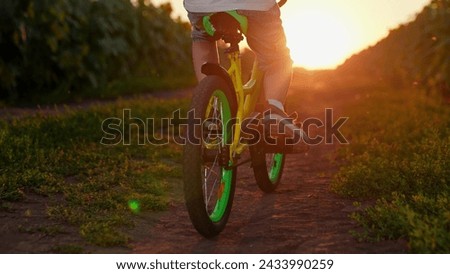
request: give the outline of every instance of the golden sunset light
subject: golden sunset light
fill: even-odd
[[[387,0],[374,1],[370,0],[290,0],[282,9],[282,17],[294,65],[310,69],[334,69],[352,55],[374,44],[388,34],[390,30],[395,28],[400,24],[409,22],[430,0],[399,0],[395,1]],[[186,12],[183,7],[183,0],[172,0],[171,3],[174,9],[174,15],[187,20]],[[166,3],[168,0],[152,0],[156,4]]]
[[[330,13],[312,9],[299,12],[298,18],[290,17],[284,20],[285,30],[288,41],[288,45],[291,50],[291,55],[295,65],[304,67],[310,69],[314,69],[330,67],[334,67],[343,62],[348,54],[351,50],[351,32],[343,22],[337,17]],[[303,26],[314,26],[312,27],[301,27]]]
[[[442,254],[450,255],[450,0],[54,0],[0,0],[0,224],[0,269],[6,273],[60,274],[63,268],[71,273],[116,272],[129,270],[170,271],[224,270],[262,274],[281,270],[344,273],[348,274],[371,273],[441,273],[450,267]]]

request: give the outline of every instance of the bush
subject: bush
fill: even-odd
[[[390,31],[389,35],[374,46],[370,47],[348,59],[338,70],[342,77],[351,77],[365,78],[370,77],[371,82],[385,86],[392,86],[396,88],[419,86],[429,93],[436,91],[445,95],[450,96],[450,52],[450,11],[450,0],[432,0],[417,16],[415,20]]]
[[[361,213],[352,214],[354,218],[365,228],[361,235],[367,239],[373,240],[407,238],[412,252],[429,253],[450,253],[450,117],[449,108],[433,99],[417,93],[379,91],[370,94],[365,102],[360,102],[353,110],[347,128],[352,136],[351,145],[341,150],[344,162],[333,183],[333,187],[336,192],[363,201],[377,200],[376,204],[368,207]]]
[[[135,7],[129,0],[25,0],[21,1],[7,0],[1,2],[0,37],[0,84],[1,98],[11,101],[25,101],[51,94],[61,97],[87,90],[102,90],[110,82],[135,76],[156,78],[178,74],[191,74],[189,30],[185,23],[172,20],[170,16],[170,6],[155,7],[151,4],[145,4],[141,0]]]

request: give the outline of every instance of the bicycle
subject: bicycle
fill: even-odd
[[[233,201],[236,182],[237,167],[246,163],[251,162],[257,184],[261,190],[268,193],[274,191],[280,183],[285,160],[285,154],[289,152],[289,147],[274,147],[258,141],[252,143],[250,138],[246,138],[251,129],[256,135],[260,136],[264,134],[259,123],[261,112],[258,107],[263,95],[262,90],[263,74],[258,68],[257,61],[254,62],[250,80],[245,84],[243,83],[239,48],[239,44],[247,30],[247,18],[234,11],[216,13],[203,17],[203,27],[208,34],[230,45],[225,51],[230,64],[228,70],[217,64],[206,63],[202,67],[202,71],[206,76],[195,89],[188,117],[188,138],[189,142],[185,145],[183,169],[185,201],[191,221],[198,232],[206,238],[210,238],[217,235],[224,229],[229,217]],[[240,162],[240,157],[248,147],[250,151],[250,159]],[[285,4],[282,0],[279,4]]]

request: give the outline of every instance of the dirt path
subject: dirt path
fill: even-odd
[[[164,214],[153,228],[148,231],[148,237],[133,244],[133,251],[137,253],[397,253],[405,252],[405,246],[396,242],[366,243],[359,243],[349,234],[349,230],[356,229],[355,225],[347,216],[353,209],[351,201],[340,198],[329,191],[331,177],[336,168],[331,165],[327,155],[334,149],[330,146],[320,146],[314,152],[307,155],[292,155],[288,158],[280,187],[274,194],[263,194],[256,186],[251,169],[247,166],[241,167],[241,172],[238,176],[235,200],[229,222],[224,231],[215,240],[208,240],[201,237],[194,229],[190,223],[186,210],[183,204],[174,205],[168,212]]]
[[[330,192],[330,183],[338,167],[332,161],[336,146],[323,144],[315,147],[306,154],[289,155],[287,159],[281,185],[274,194],[263,194],[256,185],[250,165],[239,167],[235,199],[230,219],[226,228],[218,237],[212,240],[206,240],[197,233],[191,224],[179,192],[168,211],[141,217],[131,234],[133,241],[130,248],[102,248],[90,246],[82,250],[87,253],[281,253],[405,253],[407,248],[404,242],[388,241],[377,243],[359,243],[348,231],[358,229],[348,216],[353,210],[352,200],[342,198]],[[75,227],[65,227],[66,233],[58,233],[50,237],[39,231],[21,231],[15,227],[26,227],[48,221],[46,217],[46,199],[32,194],[23,203],[14,203],[9,211],[0,211],[0,218],[3,222],[0,226],[0,253],[48,253],[56,243],[77,244],[81,240]],[[324,108],[333,108],[335,117],[344,116],[348,102],[358,100],[360,95],[350,92],[337,92],[331,80],[304,73],[296,74],[288,100],[289,109],[298,111],[301,118],[314,117],[324,119]],[[37,110],[10,109],[0,113],[9,113],[10,118],[34,113]],[[16,212],[26,214],[30,207],[34,210],[32,224]],[[160,93],[155,96],[165,98],[170,94]],[[180,184],[173,189],[180,192]],[[170,97],[178,97],[177,93],[172,93]],[[178,94],[186,94],[185,90]],[[77,106],[82,108],[89,105]]]
[[[212,240],[205,239],[198,234],[190,223],[185,207],[182,202],[174,204],[140,240],[133,243],[133,252],[138,253],[402,253],[406,252],[406,246],[404,242],[388,241],[376,243],[359,242],[348,232],[359,228],[348,216],[354,209],[352,200],[341,198],[330,191],[331,180],[337,169],[332,160],[336,146],[322,144],[310,150],[307,154],[289,155],[287,159],[280,188],[274,194],[265,194],[260,191],[255,183],[253,173],[249,165],[242,166],[238,170],[236,193],[231,216],[225,230],[216,238]],[[297,81],[293,84],[288,102],[291,109],[296,109],[302,117],[315,117],[324,119],[324,108],[333,108],[335,116],[341,115],[345,116],[345,107],[349,101],[359,99],[352,93],[333,93],[330,85],[321,84],[316,79],[303,75],[303,82]]]

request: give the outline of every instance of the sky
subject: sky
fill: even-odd
[[[352,55],[374,44],[386,36],[390,30],[395,28],[399,25],[413,20],[416,14],[422,10],[432,0],[288,0],[287,4],[282,8],[282,18],[289,46],[294,64],[309,69],[334,69]],[[187,20],[182,0],[151,0],[156,4],[171,2],[175,15]]]

